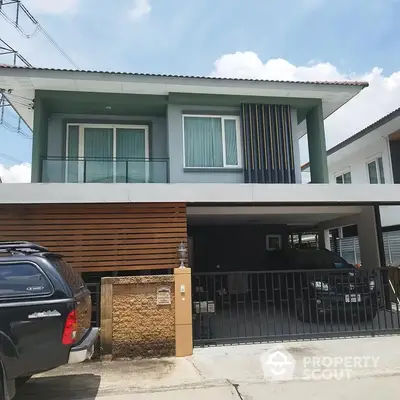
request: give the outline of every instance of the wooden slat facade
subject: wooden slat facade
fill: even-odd
[[[68,262],[77,270],[83,272],[174,268],[179,266],[177,250],[181,241],[187,242],[186,204],[182,203],[148,203],[144,204],[54,204],[26,205],[5,205],[0,207],[0,241],[16,241],[25,240],[35,242],[48,247],[51,251],[63,254]]]

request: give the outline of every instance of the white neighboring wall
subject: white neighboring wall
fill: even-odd
[[[393,177],[388,137],[382,135],[378,130],[368,134],[345,147],[328,156],[329,182],[336,185],[336,176],[343,173],[350,171],[352,184],[368,184],[369,182],[367,163],[379,157],[382,157],[385,181],[385,184],[393,184]],[[400,224],[400,206],[380,206],[381,218],[381,222],[383,227]]]

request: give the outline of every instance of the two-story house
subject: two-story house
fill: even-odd
[[[314,184],[329,183],[324,127],[324,119],[360,92],[368,84],[356,82],[288,82],[218,78],[60,70],[3,66],[0,70],[0,86],[17,112],[33,130],[32,183],[45,183],[50,185],[3,186],[10,191],[23,188],[25,194],[17,202],[38,203],[34,198],[26,198],[32,189],[45,203],[68,204],[69,209],[67,219],[60,210],[55,217],[64,233],[60,237],[51,232],[57,225],[53,223],[33,232],[40,239],[46,238],[46,244],[67,247],[77,258],[76,267],[82,270],[142,269],[152,265],[174,267],[176,259],[175,247],[200,225],[203,230],[212,223],[221,226],[241,225],[271,227],[271,234],[283,227],[298,232],[297,226],[308,230],[322,222],[347,213],[341,209],[294,209],[265,208],[271,206],[314,203],[323,200],[331,204],[346,199],[332,193],[330,198],[319,185],[301,185],[301,169],[299,153],[299,140],[303,134],[308,134],[311,179]],[[112,254],[127,250],[117,242],[123,238],[113,234],[112,241],[106,242],[114,227],[123,236],[130,240],[132,219],[141,213],[141,226],[151,236],[166,235],[166,252],[152,257],[152,249],[145,248],[146,257],[124,254],[121,259]],[[107,258],[86,263],[84,242],[85,230],[79,228],[82,222],[90,222],[90,242],[92,247],[95,240],[112,246],[101,246]],[[349,201],[366,200],[356,189],[350,188]],[[52,215],[48,207],[36,205],[38,218],[47,213],[49,220]],[[74,203],[95,203],[92,218],[84,207]],[[28,235],[22,218],[19,232]],[[67,221],[73,237],[67,236]],[[305,120],[307,132],[299,128]],[[175,237],[172,246],[168,246],[171,236]],[[76,210],[76,218],[71,215],[71,208]],[[125,203],[117,207],[111,203]],[[123,211],[127,206],[132,212]],[[248,208],[257,205],[264,208]]]
[[[359,93],[368,84],[361,82],[295,82],[47,69],[37,68],[0,67],[0,86],[15,109],[33,131],[32,184],[0,184],[0,240],[28,240],[37,242],[65,255],[71,263],[87,280],[106,275],[125,275],[178,268],[186,256],[181,245],[188,247],[188,263],[194,274],[268,269],[268,252],[277,248],[289,248],[301,243],[303,233],[318,233],[320,247],[328,247],[329,229],[350,221],[359,225],[361,252],[364,268],[375,268],[383,263],[380,229],[379,205],[400,203],[400,190],[388,185],[330,185],[325,141],[324,120]],[[311,185],[301,184],[299,140],[306,133],[308,137]],[[247,286],[235,278],[227,282],[230,292],[247,292]]]
[[[331,148],[327,152],[328,160],[329,182],[333,184],[354,184],[391,185],[400,183],[400,109],[397,109]],[[380,211],[386,257],[386,263],[400,265],[400,206],[381,206]],[[360,261],[357,226],[353,225],[340,227],[331,234],[339,240],[339,246],[332,242],[339,252],[343,253],[350,259]],[[303,171],[309,169],[309,163],[302,167]]]

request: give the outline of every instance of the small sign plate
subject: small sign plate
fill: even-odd
[[[170,305],[171,303],[171,291],[170,287],[166,286],[161,286],[157,288],[157,305]]]

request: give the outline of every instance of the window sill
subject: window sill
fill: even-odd
[[[243,170],[240,166],[240,168],[228,167],[210,167],[198,168],[194,167],[192,168],[184,167],[184,172],[206,172],[204,173],[211,172],[230,172],[234,173],[243,172]]]

